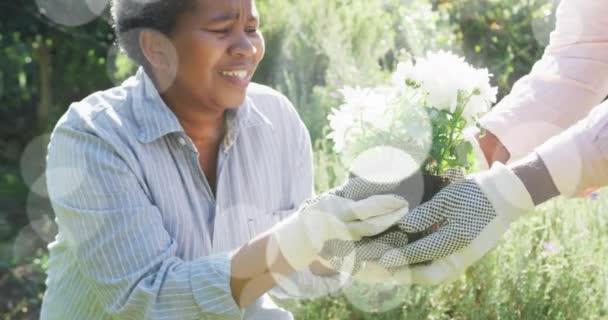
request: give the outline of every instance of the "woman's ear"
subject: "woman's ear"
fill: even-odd
[[[151,68],[155,78],[158,91],[162,93],[172,85],[176,77],[179,63],[178,59],[178,55],[175,47],[167,36],[157,31],[145,29],[141,31],[139,37],[139,42],[142,53]]]
[[[140,47],[144,56],[148,62],[150,66],[159,71],[163,72],[172,69],[172,67],[177,62],[176,59],[175,49],[170,40],[162,33],[152,30],[143,30],[140,32],[139,41]]]

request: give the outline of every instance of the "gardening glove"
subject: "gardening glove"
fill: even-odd
[[[351,274],[357,274],[363,262],[378,260],[388,250],[405,246],[408,242],[420,237],[424,233],[408,234],[397,225],[381,234],[354,242],[350,241],[332,240],[326,243],[321,253],[321,257],[327,262],[330,268]],[[432,186],[429,181],[425,182],[419,170],[411,175],[402,181],[382,183],[372,182],[352,175],[343,185],[331,191],[331,193],[347,198],[356,200],[379,194],[395,194],[407,199],[411,209],[423,201],[430,200]],[[462,169],[449,169],[444,176],[447,180],[442,182],[447,184],[448,181],[459,181],[465,178]]]
[[[327,242],[321,251],[320,256],[326,266],[343,274],[347,274],[352,276],[359,273],[366,261],[376,261],[382,257],[384,253],[393,249],[405,246],[409,241],[409,236],[402,230],[392,226],[390,229],[376,236],[363,238],[362,240],[356,241],[332,240]]]
[[[301,270],[317,259],[320,252],[325,242],[332,239],[355,241],[367,236],[375,235],[382,232],[391,226],[407,212],[408,208],[407,200],[391,195],[384,195],[374,196],[358,201],[351,200],[331,194],[325,194],[305,202],[297,212],[275,226],[272,231],[278,244],[278,248],[292,268],[296,270]]]
[[[418,232],[438,223],[443,226],[437,231],[417,241],[400,248],[387,251],[377,263],[387,270],[392,270],[396,280],[402,283],[436,284],[456,279],[468,267],[478,260],[491,249],[495,247],[512,222],[535,207],[531,197],[521,180],[508,168],[502,164],[496,162],[490,170],[474,176],[470,179],[448,186],[430,201],[411,211],[399,223],[400,228],[410,233]],[[425,265],[413,265],[424,262],[431,262]]]
[[[339,239],[335,239],[327,242],[320,253],[320,257],[324,259],[329,268],[347,274],[355,274],[359,269],[363,261],[379,259],[383,253],[393,248],[405,246],[408,242],[408,237],[404,232],[392,229],[373,238],[366,238],[359,241],[347,241]],[[409,206],[420,203],[424,187],[422,177],[418,171],[402,181],[384,182],[374,182],[358,177],[353,174],[339,187],[330,191],[331,194],[354,200],[361,200],[375,195],[386,194],[397,194],[407,200]],[[403,217],[406,211],[395,222]]]

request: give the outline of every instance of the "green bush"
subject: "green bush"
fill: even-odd
[[[385,76],[379,63],[394,46],[394,32],[391,27],[393,18],[383,9],[382,1],[363,1],[347,0],[337,1],[315,0],[259,0],[258,5],[262,20],[262,28],[267,44],[267,53],[258,70],[255,80],[272,86],[287,95],[297,108],[308,127],[314,141],[323,137],[323,131],[330,108],[336,105],[339,101],[330,98],[336,95],[334,90],[344,85],[364,85],[382,81]]]
[[[469,62],[477,66],[488,68],[495,77],[495,83],[499,88],[499,96],[502,97],[508,93],[514,82],[529,72],[532,66],[541,56],[548,41],[549,33],[554,27],[554,12],[556,5],[556,1],[550,0],[455,0],[453,1],[438,1],[438,7],[449,12],[452,22],[457,28],[457,36],[463,43],[463,51]]]

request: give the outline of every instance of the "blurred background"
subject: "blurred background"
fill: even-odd
[[[514,82],[528,72],[542,53],[554,24],[555,0],[257,0],[267,45],[267,54],[257,73],[255,81],[272,86],[287,95],[296,106],[309,129],[314,143],[317,192],[325,191],[343,180],[345,170],[327,138],[327,114],[341,103],[338,90],[346,85],[357,86],[373,85],[387,79],[400,58],[423,55],[428,50],[446,49],[465,56],[470,63],[490,70],[501,97],[508,93]],[[115,86],[135,72],[135,67],[115,46],[106,0],[22,0],[0,2],[0,319],[37,319],[43,293],[48,246],[56,231],[44,181],[44,161],[49,135],[58,119],[71,104],[96,91]],[[436,287],[356,288],[335,296],[314,300],[281,302],[300,319],[586,319],[607,318],[608,262],[603,244],[608,236],[608,224],[605,214],[608,205],[601,191],[585,199],[566,201],[559,199],[543,206],[533,215],[517,223],[500,246],[454,283]]]

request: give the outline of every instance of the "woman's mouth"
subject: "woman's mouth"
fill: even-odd
[[[251,76],[248,70],[243,69],[241,70],[226,70],[220,71],[220,75],[229,82],[234,85],[242,88],[247,87],[251,79]]]

